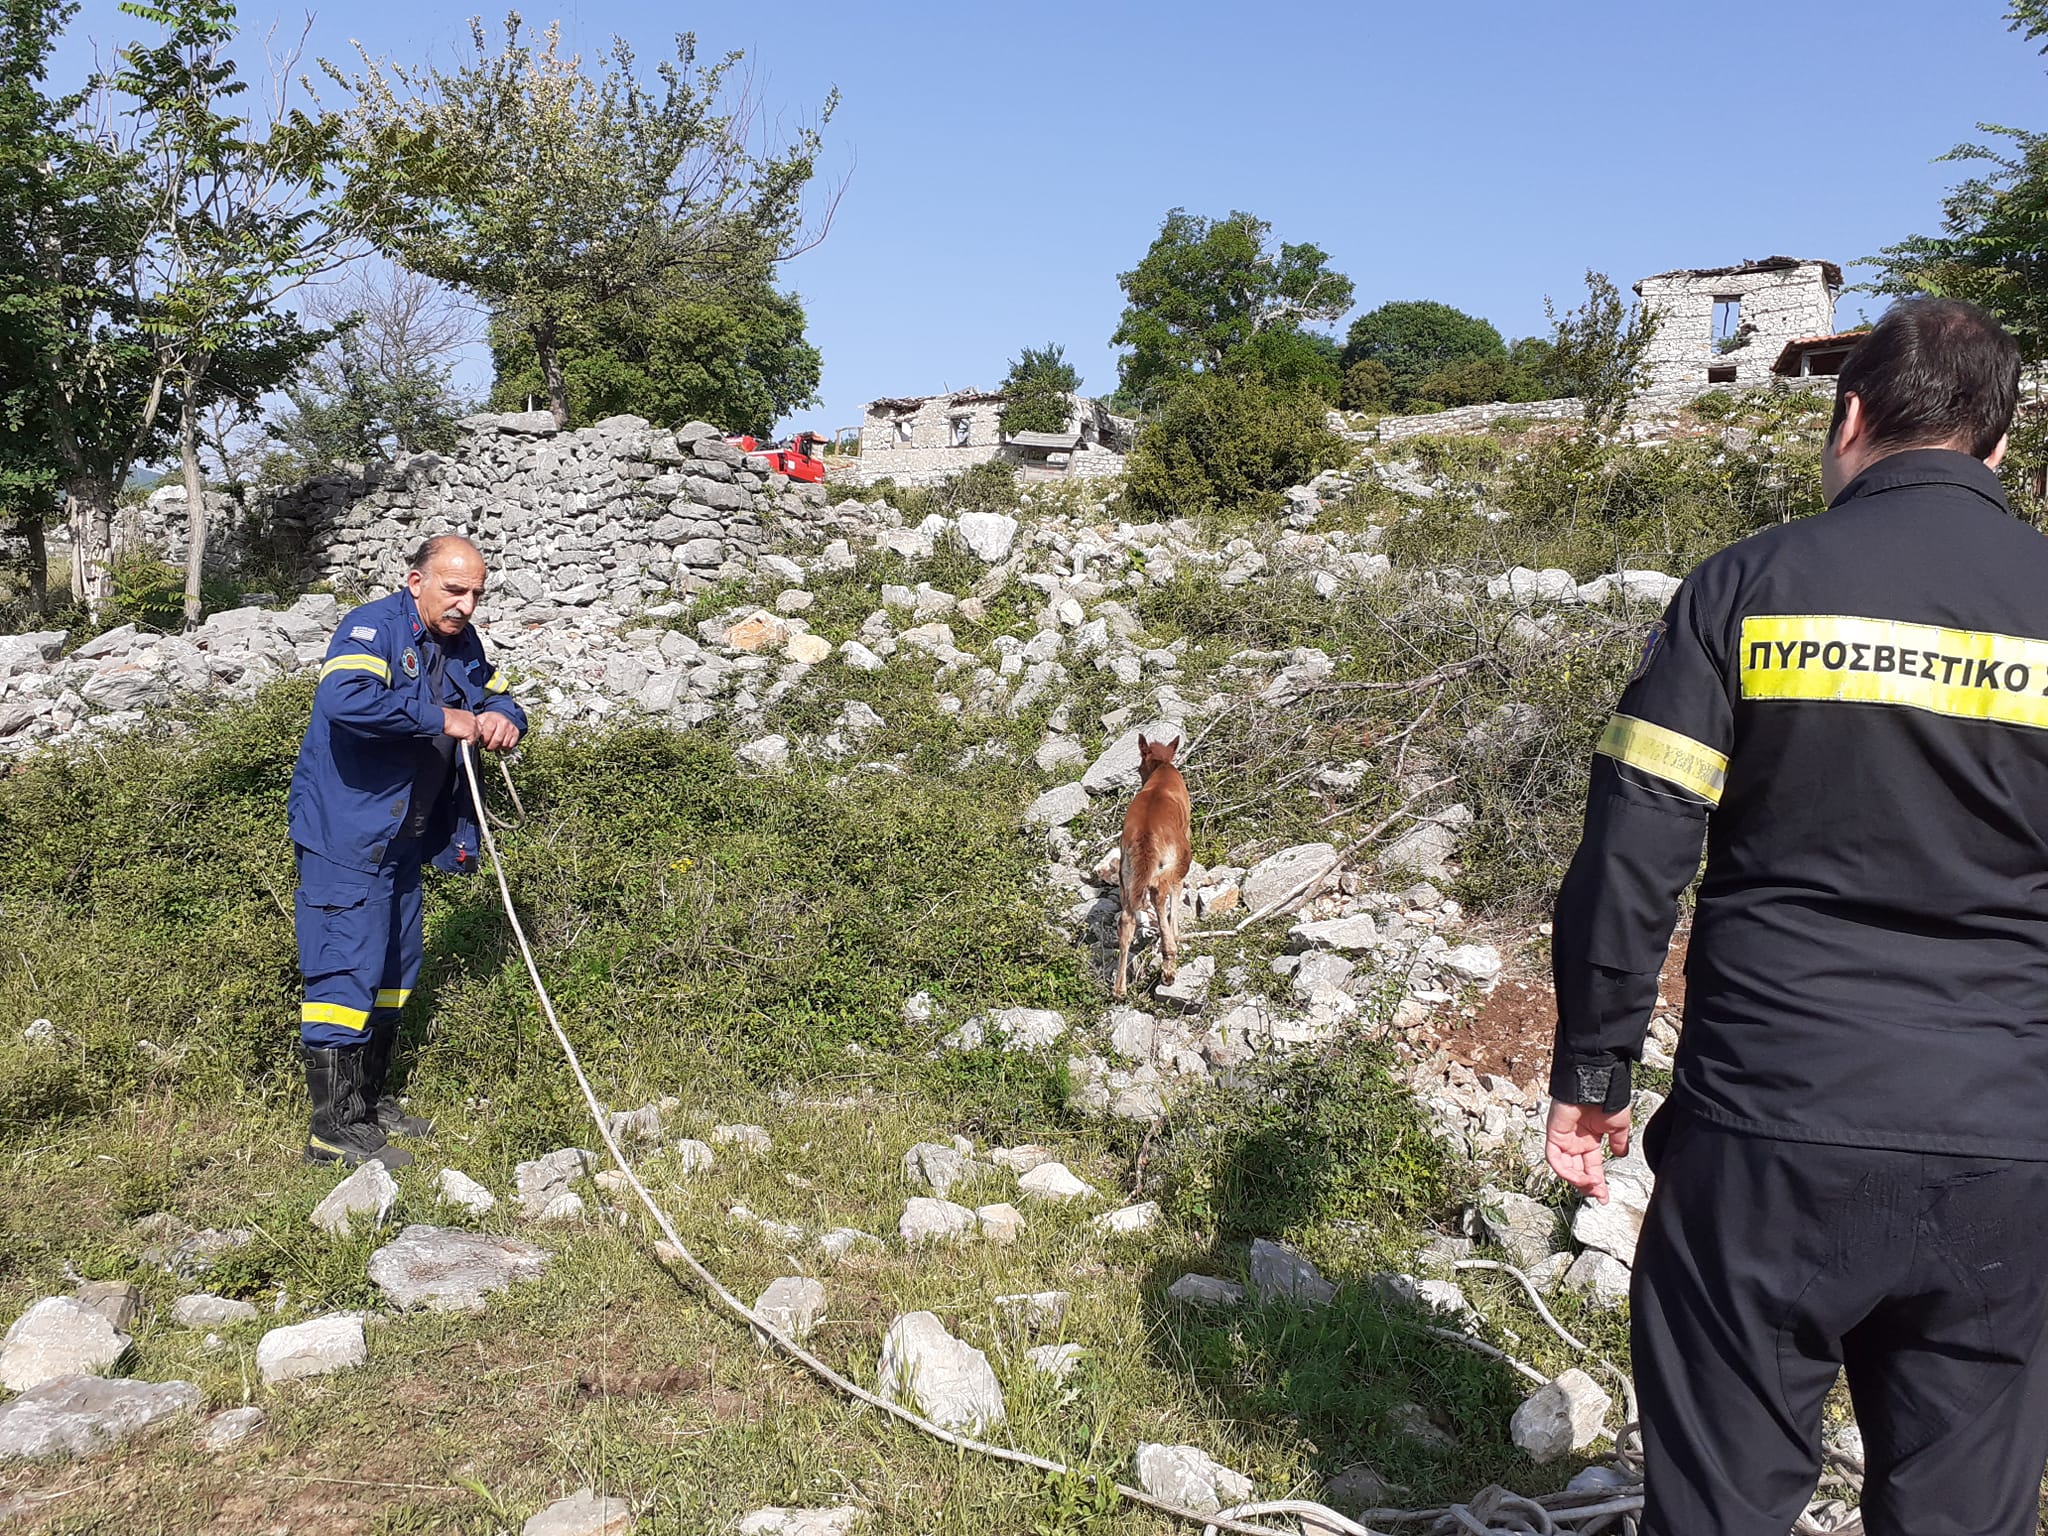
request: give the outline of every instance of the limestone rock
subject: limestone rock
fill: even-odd
[[[368,1276],[398,1308],[476,1313],[486,1309],[488,1293],[506,1291],[515,1282],[540,1277],[551,1258],[543,1249],[516,1239],[426,1225],[411,1225],[393,1242],[375,1252],[368,1263]]]
[[[778,733],[766,736],[737,749],[735,755],[744,762],[765,771],[779,770],[787,766],[790,754],[790,746],[788,738]]]
[[[1067,1026],[1064,1016],[1055,1010],[1014,1007],[992,1011],[988,1021],[1002,1038],[1004,1051],[1042,1048],[1051,1045],[1065,1034]]]
[[[353,1219],[358,1216],[369,1216],[372,1227],[381,1225],[395,1203],[399,1192],[396,1180],[382,1163],[372,1160],[362,1164],[314,1207],[310,1219],[314,1227],[342,1237],[351,1235]]]
[[[1441,956],[1439,962],[1443,968],[1464,979],[1482,984],[1490,984],[1498,978],[1503,968],[1502,958],[1493,946],[1480,944],[1454,946]]]
[[[1361,913],[1348,917],[1298,923],[1290,930],[1290,948],[1297,950],[1328,950],[1349,954],[1373,950],[1379,943],[1377,927],[1371,915]]]
[[[987,1166],[963,1154],[951,1146],[932,1142],[923,1142],[912,1145],[903,1158],[904,1174],[914,1183],[922,1183],[943,1200],[954,1186],[972,1181],[988,1172]]]
[[[453,1205],[478,1215],[486,1213],[496,1205],[496,1197],[487,1189],[459,1170],[452,1168],[443,1168],[437,1177],[436,1186],[439,1200],[444,1203]]]
[[[1080,1345],[1072,1343],[1057,1343],[1031,1347],[1024,1352],[1024,1360],[1034,1371],[1063,1381],[1071,1374],[1087,1351]]]
[[[1059,1328],[1064,1319],[1071,1296],[1064,1290],[996,1296],[992,1303],[1007,1319],[1014,1328],[1033,1333]]]
[[[1022,1175],[1017,1182],[1020,1192],[1028,1198],[1057,1202],[1063,1202],[1094,1197],[1096,1191],[1059,1161],[1041,1165]]]
[[[625,1500],[599,1496],[588,1486],[565,1498],[555,1501],[527,1520],[522,1527],[522,1536],[628,1536],[636,1524],[631,1505]]]
[[[1139,758],[1138,739],[1142,734],[1148,741],[1176,739],[1183,735],[1182,727],[1175,721],[1156,719],[1125,730],[1103,750],[1086,771],[1079,783],[1092,795],[1137,788],[1139,781]]]
[[[1260,1302],[1289,1301],[1305,1307],[1320,1307],[1328,1304],[1335,1293],[1335,1285],[1323,1278],[1312,1261],[1289,1246],[1264,1239],[1254,1239],[1251,1245],[1249,1263],[1250,1288]]]
[[[128,1332],[141,1313],[141,1293],[139,1287],[128,1281],[96,1282],[87,1280],[74,1287],[75,1298],[104,1315],[117,1331]]]
[[[912,1246],[938,1242],[968,1240],[977,1233],[979,1222],[973,1210],[947,1200],[928,1197],[913,1197],[907,1203],[899,1222],[899,1234],[905,1245]]]
[[[181,1326],[192,1328],[213,1328],[236,1325],[256,1321],[260,1315],[256,1307],[248,1302],[203,1293],[180,1297],[171,1305],[172,1320]]]
[[[99,1311],[72,1296],[53,1296],[37,1301],[10,1326],[0,1344],[0,1385],[20,1393],[61,1378],[95,1375],[117,1362],[131,1341]]]
[[[981,1236],[994,1244],[1004,1246],[1014,1243],[1025,1228],[1025,1217],[1015,1206],[1007,1203],[993,1203],[976,1208],[975,1214]]]
[[[772,1507],[754,1511],[741,1518],[736,1528],[737,1536],[848,1536],[862,1520],[862,1512],[853,1505],[827,1509],[816,1509]]]
[[[798,1277],[783,1277],[770,1282],[753,1305],[755,1313],[798,1343],[808,1338],[825,1314],[827,1300],[824,1286],[817,1279]],[[757,1343],[769,1348],[771,1341],[757,1330]]]
[[[1573,1234],[1583,1246],[1608,1253],[1624,1264],[1632,1266],[1636,1246],[1654,1187],[1654,1178],[1638,1148],[1627,1157],[1610,1160],[1605,1168],[1610,1200],[1604,1205],[1588,1200],[1574,1215]]]
[[[721,642],[733,649],[749,653],[780,647],[787,639],[791,631],[786,621],[764,610],[758,610],[725,630]]]
[[[1488,1187],[1481,1190],[1476,1205],[1479,1220],[1489,1238],[1506,1251],[1510,1262],[1526,1270],[1542,1261],[1556,1250],[1557,1213],[1550,1207],[1526,1195]]]
[[[673,1153],[681,1171],[686,1175],[712,1171],[716,1165],[716,1156],[710,1145],[701,1140],[686,1138],[678,1141],[673,1148]]]
[[[713,1144],[735,1146],[752,1153],[766,1153],[772,1148],[772,1139],[768,1131],[758,1125],[744,1124],[722,1124],[713,1126],[708,1138]]]
[[[1023,820],[1026,827],[1046,827],[1063,826],[1088,812],[1091,802],[1088,791],[1079,783],[1068,783],[1048,790],[1037,797],[1025,811]]]
[[[1019,528],[1018,520],[1006,514],[993,512],[967,512],[960,515],[955,524],[955,532],[960,542],[968,551],[987,564],[994,565],[1005,559],[1010,552]]]
[[[1236,1306],[1242,1304],[1246,1296],[1245,1288],[1233,1281],[1201,1274],[1190,1273],[1182,1276],[1168,1287],[1167,1294],[1171,1300],[1186,1305],[1206,1308]]]
[[[1513,1442],[1536,1462],[1547,1462],[1589,1447],[1599,1435],[1613,1400],[1586,1372],[1572,1367],[1528,1397],[1515,1412],[1509,1425]]]
[[[265,1385],[331,1373],[366,1363],[368,1357],[361,1318],[354,1315],[333,1315],[268,1331],[259,1342],[257,1353],[258,1372]]]
[[[260,1431],[266,1423],[267,1415],[261,1407],[247,1406],[225,1410],[213,1415],[202,1425],[198,1437],[200,1448],[209,1452],[218,1453],[242,1444]]]
[[[187,1382],[152,1383],[68,1375],[32,1387],[0,1407],[0,1459],[93,1455],[172,1416],[194,1412],[203,1400],[199,1387]]]
[[[541,1218],[558,1197],[568,1191],[573,1181],[586,1177],[594,1169],[593,1153],[574,1147],[557,1149],[541,1158],[517,1164],[514,1170],[515,1186],[520,1200],[522,1216],[529,1220]]]
[[[1595,1249],[1588,1249],[1571,1262],[1561,1282],[1566,1289],[1587,1293],[1594,1304],[1604,1309],[1617,1308],[1629,1300],[1632,1274],[1629,1267],[1609,1254]]]
[[[1099,1230],[1107,1234],[1130,1234],[1148,1230],[1157,1225],[1160,1218],[1160,1207],[1156,1201],[1146,1201],[1109,1212],[1095,1218],[1093,1224]]]
[[[1240,883],[1243,899],[1250,912],[1259,912],[1278,901],[1296,886],[1327,869],[1336,859],[1337,849],[1330,843],[1312,843],[1293,846],[1275,853],[1252,867]],[[1319,892],[1325,882],[1319,878],[1297,901],[1305,900]]]
[[[1001,1389],[984,1353],[951,1336],[937,1317],[926,1310],[898,1316],[883,1339],[878,1370],[878,1390],[882,1396],[914,1408],[944,1428],[979,1435],[1004,1422],[1006,1414]]]
[[[1136,1483],[1150,1495],[1201,1513],[1211,1513],[1249,1501],[1255,1489],[1250,1479],[1216,1462],[1196,1446],[1143,1443],[1138,1446],[1135,1457]]]
[[[880,1238],[860,1230],[844,1227],[827,1230],[817,1241],[817,1247],[832,1259],[844,1259],[856,1252],[865,1250],[880,1251],[884,1246]]]

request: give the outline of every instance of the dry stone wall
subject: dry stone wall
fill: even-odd
[[[460,446],[450,455],[421,454],[356,475],[328,475],[272,498],[266,510],[237,524],[232,518],[209,547],[209,560],[259,562],[307,584],[327,583],[343,594],[369,596],[395,587],[420,540],[437,532],[462,534],[476,542],[494,571],[491,606],[500,615],[607,603],[629,609],[663,592],[688,592],[743,572],[767,545],[772,531],[813,518],[826,499],[823,486],[798,486],[725,442],[716,428],[697,421],[671,432],[632,415],[613,417],[577,431],[560,431],[547,411],[467,417]],[[158,493],[139,513],[132,533],[175,558],[182,554],[185,514],[182,491]]]

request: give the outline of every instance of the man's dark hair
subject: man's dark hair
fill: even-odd
[[[417,549],[410,559],[408,570],[424,574],[435,560],[450,546],[459,545],[475,550],[473,542],[465,537],[451,534],[429,536]]]
[[[1970,303],[1954,299],[1914,298],[1895,304],[1849,354],[1842,367],[1829,434],[1831,441],[1844,420],[1848,395],[1858,396],[1872,445],[1893,449],[1960,444],[1976,458],[1987,458],[2010,428],[2018,398],[2020,355],[2016,342],[1990,314]]]

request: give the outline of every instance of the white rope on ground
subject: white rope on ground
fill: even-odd
[[[844,1394],[958,1450],[1057,1476],[1107,1482],[1124,1500],[1179,1521],[1203,1526],[1204,1536],[1230,1531],[1238,1536],[1291,1536],[1288,1528],[1248,1523],[1243,1514],[1260,1512],[1262,1505],[1212,1514],[1188,1508],[1095,1473],[1080,1473],[1061,1462],[961,1435],[858,1385],[814,1355],[735,1295],[691,1253],[668,1216],[642,1183],[613,1136],[607,1115],[556,1013],[514,903],[501,857],[484,810],[472,746],[463,740],[458,751],[503,906],[546,1021],[573,1074],[596,1129],[620,1174],[665,1238],[667,1246],[712,1299],[822,1381]],[[1427,1512],[1369,1511],[1370,1516],[1400,1523],[1449,1516],[1462,1523],[1438,1528],[1484,1536],[1525,1536],[1536,1527],[1478,1523],[1475,1512],[1491,1497],[1504,1497],[1551,1520],[1546,1508],[1587,1497],[1562,1493],[1537,1502],[1490,1488],[1470,1503]],[[1390,1536],[1311,1501],[1290,1499],[1270,1511],[1302,1516],[1342,1536]],[[1569,1522],[1641,1508],[1640,1494],[1563,1515]],[[1557,1528],[1548,1522],[1539,1531],[1546,1536]]]

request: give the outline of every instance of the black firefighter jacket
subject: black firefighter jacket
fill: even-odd
[[[1625,1105],[1681,895],[1708,849],[1692,934],[1673,1102],[1724,1126],[1772,1137],[1880,1148],[2048,1160],[2048,541],[2011,516],[1993,472],[1961,452],[1913,449],[1879,460],[1820,515],[1758,533],[1700,564],[1673,598],[1595,751],[1583,841],[1562,886],[1555,911],[1553,965],[1559,1013],[1551,1092],[1565,1102]]]

